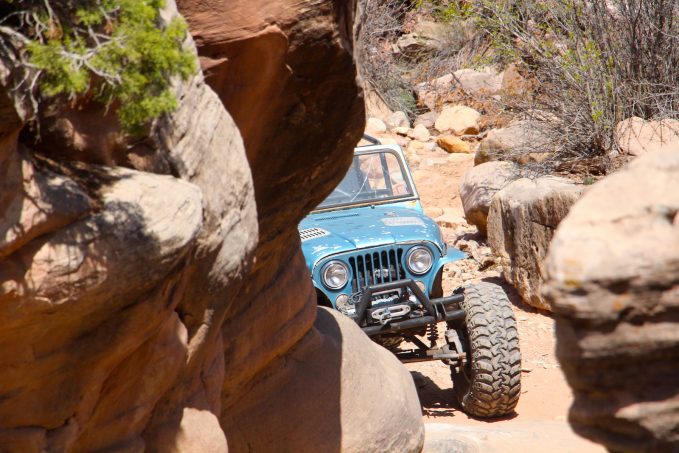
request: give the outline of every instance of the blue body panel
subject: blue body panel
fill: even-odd
[[[438,225],[430,218],[423,213],[418,199],[368,206],[352,207],[312,213],[302,220],[299,226],[301,232],[313,230],[317,236],[302,239],[302,249],[315,286],[325,294],[333,305],[337,296],[343,293],[348,295],[352,293],[351,284],[337,291],[328,290],[321,282],[320,270],[329,261],[335,259],[348,263],[350,258],[356,258],[367,253],[400,250],[404,260],[409,249],[418,245],[428,247],[434,256],[433,268],[424,275],[414,275],[403,265],[407,277],[422,282],[430,294],[437,274],[444,265],[457,260],[465,258],[465,254],[454,248],[448,248],[443,240]]]
[[[397,202],[384,205],[363,207],[327,212],[313,213],[306,217],[299,225],[300,230],[307,228],[319,228],[329,231],[329,235],[302,242],[302,247],[309,268],[313,267],[317,261],[329,255],[347,251],[404,242],[413,242],[429,241],[433,243],[440,249],[444,246],[439,228],[434,221],[422,213],[419,209],[400,206]]]

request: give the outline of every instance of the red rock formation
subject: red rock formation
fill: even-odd
[[[551,310],[551,306],[545,300],[542,294],[544,276],[544,261],[555,230],[561,221],[568,214],[570,207],[586,192],[587,186],[577,184],[565,178],[550,176],[544,176],[536,179],[520,178],[510,183],[492,197],[487,221],[488,243],[502,266],[505,280],[516,288],[525,303],[543,310]]]
[[[74,161],[75,152],[55,153],[51,157],[69,155],[65,161],[49,159],[22,142],[17,144],[18,129],[4,134],[0,151],[0,286],[0,450],[12,452],[121,450],[138,451],[157,446],[193,444],[201,432],[189,429],[198,417],[201,425],[217,427],[210,451],[226,451],[226,439],[218,424],[219,394],[223,374],[220,327],[224,318],[224,307],[237,291],[256,239],[256,220],[252,185],[239,133],[216,95],[198,77],[179,88],[180,108],[156,128],[156,146],[170,159],[176,177]],[[51,141],[50,147],[68,149],[68,142]],[[3,88],[2,94],[11,98],[15,94]]]
[[[331,343],[342,339],[337,333],[310,330],[316,316],[315,292],[310,281],[299,277],[308,273],[300,250],[297,229],[298,221],[330,192],[344,174],[363,129],[364,109],[352,55],[354,2],[332,1],[228,1],[178,1],[179,9],[188,20],[208,83],[217,92],[242,132],[254,180],[260,234],[254,267],[229,312],[223,331],[226,369],[222,397],[222,422],[233,450],[265,451],[285,437],[294,451],[338,451],[340,440],[345,452],[367,447],[371,438],[373,451],[396,446],[407,450],[419,448],[422,433],[418,422],[394,402],[383,401],[383,417],[399,414],[407,442],[401,434],[387,441],[380,428],[357,415],[342,417],[338,409],[363,394],[357,381],[355,396],[342,390],[352,377],[342,375],[357,367]],[[291,368],[282,357],[290,354],[308,365]],[[310,402],[306,395],[325,395],[322,405]],[[384,390],[395,384],[386,377],[380,383]],[[355,358],[363,367],[372,368],[368,360]],[[323,425],[303,428],[311,419]],[[296,425],[298,437],[284,431]],[[362,436],[349,435],[355,427]],[[286,421],[281,424],[280,415],[285,413]],[[289,406],[299,404],[296,412]]]
[[[317,317],[315,295],[300,250],[296,226],[299,220],[328,193],[344,173],[363,126],[363,107],[352,55],[353,3],[336,1],[219,2],[179,2],[195,36],[212,91],[199,75],[177,87],[179,110],[157,122],[141,147],[129,148],[112,124],[92,106],[76,112],[66,107],[39,120],[54,126],[42,144],[16,142],[25,117],[4,67],[0,73],[0,118],[9,118],[0,131],[0,450],[11,452],[68,451],[227,451],[259,451],[385,451],[419,451],[423,433],[415,388],[406,370],[391,356],[367,340],[352,323],[324,311]],[[109,139],[101,140],[90,127],[99,120]],[[223,106],[232,111],[238,129]]]
[[[556,314],[557,355],[575,398],[569,414],[569,421],[577,433],[602,444],[613,452],[675,452],[679,443],[679,327],[679,150],[649,153],[636,159],[627,167],[595,184],[573,207],[556,232],[546,261],[548,297]]]

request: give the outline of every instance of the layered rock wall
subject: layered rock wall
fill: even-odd
[[[544,260],[555,230],[570,208],[580,197],[587,187],[563,178],[547,176],[533,180],[526,178],[517,179],[495,194],[492,198],[487,222],[488,242],[496,256],[500,258],[505,279],[517,289],[525,303],[546,311],[551,309],[541,293],[544,277]]]
[[[555,234],[546,263],[548,296],[557,317],[557,354],[575,397],[569,418],[576,432],[603,444],[612,451],[672,452],[679,446],[679,382],[677,376],[679,358],[679,150],[645,154],[627,167],[597,183],[572,209]]]
[[[164,151],[175,176],[159,175],[130,168],[95,165],[73,159],[54,160],[69,144],[55,141],[42,146],[54,148],[54,155],[35,152],[30,143],[17,142],[18,129],[4,136],[0,165],[2,173],[0,279],[0,361],[3,398],[0,407],[0,444],[6,452],[111,450],[140,451],[175,443],[194,410],[217,425],[218,401],[208,395],[219,393],[223,370],[213,366],[221,345],[219,307],[237,291],[255,243],[257,230],[252,182],[239,133],[215,94],[197,77],[178,87],[180,109],[166,121],[185,124],[188,111],[194,124],[183,131],[181,141],[172,141],[167,133]],[[218,429],[216,444],[226,451],[225,435]],[[4,86],[7,97],[22,96]],[[183,430],[189,442],[196,432]]]
[[[242,131],[254,181],[260,231],[254,266],[222,327],[226,365],[222,399],[222,420],[233,451],[267,450],[284,438],[290,439],[291,451],[340,451],[364,451],[417,450],[422,443],[422,424],[412,417],[416,396],[400,366],[393,374],[406,383],[405,399],[411,407],[405,413],[400,403],[384,409],[383,416],[394,418],[396,429],[387,430],[348,415],[347,409],[356,405],[354,399],[371,400],[357,368],[374,369],[378,363],[352,356],[344,345],[354,335],[332,321],[313,326],[316,315],[316,295],[302,257],[296,224],[335,187],[350,163],[353,148],[360,138],[364,123],[364,108],[353,59],[353,34],[354,2],[325,1],[179,2],[180,9],[187,19],[196,42],[207,82],[214,88]],[[394,436],[398,429],[409,434],[404,437]],[[390,388],[388,381],[379,381],[384,389]],[[297,434],[289,433],[290,427],[297,426]],[[325,395],[322,401],[310,395]]]
[[[114,115],[95,105],[56,105],[37,119],[45,125],[43,142],[34,143],[30,134],[17,139],[27,117],[22,109],[22,93],[12,90],[13,60],[4,60],[0,73],[0,115],[9,119],[0,131],[0,389],[0,450],[12,452],[69,451],[227,451],[290,451],[419,451],[424,433],[415,388],[407,371],[388,353],[367,340],[353,324],[324,311],[317,315],[315,295],[299,246],[297,222],[329,192],[344,174],[363,127],[363,105],[352,55],[354,2],[329,1],[225,2],[179,1],[195,38],[208,85],[200,74],[177,86],[178,111],[156,121],[147,137],[131,139],[121,132]],[[166,17],[176,13],[169,1]],[[390,429],[377,421],[387,419]]]

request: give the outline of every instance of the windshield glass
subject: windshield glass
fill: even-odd
[[[394,152],[382,150],[370,153],[355,155],[352,164],[344,178],[329,196],[319,205],[317,209],[348,205],[355,203],[377,202],[408,197],[414,195],[399,157]]]

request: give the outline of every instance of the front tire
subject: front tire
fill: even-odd
[[[464,300],[460,305],[466,312],[465,325],[461,332],[467,353],[467,363],[458,372],[452,371],[453,389],[464,411],[470,415],[481,418],[501,417],[513,413],[520,397],[521,359],[516,321],[510,302],[500,286],[483,282],[465,287]]]

